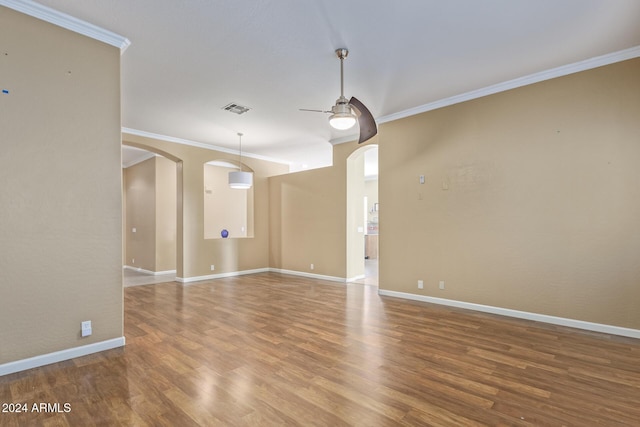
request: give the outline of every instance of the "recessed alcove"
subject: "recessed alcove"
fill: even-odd
[[[229,187],[228,180],[229,172],[240,170],[237,163],[221,160],[216,160],[205,163],[203,172],[204,186],[204,239],[240,238],[254,238],[254,188],[246,189],[233,189]],[[242,170],[246,171],[250,169],[243,165]],[[228,232],[222,234],[223,229]],[[223,238],[223,234],[228,236]]]

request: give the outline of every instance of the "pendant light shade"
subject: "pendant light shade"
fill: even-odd
[[[241,139],[243,135],[242,133],[238,133],[239,139],[239,157],[240,171],[235,171],[229,172],[228,180],[230,188],[235,189],[248,189],[252,187],[253,181],[253,172],[248,172],[242,171],[242,150]]]
[[[248,189],[252,187],[253,179],[253,175],[251,172],[239,171],[233,171],[229,173],[229,180],[228,178],[230,188],[235,189]]]

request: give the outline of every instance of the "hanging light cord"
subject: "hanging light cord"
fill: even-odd
[[[240,171],[242,171],[242,139],[243,133],[237,133],[237,134],[239,137],[239,157],[240,165],[239,163]]]

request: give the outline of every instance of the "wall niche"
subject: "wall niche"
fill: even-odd
[[[254,186],[246,190],[230,188],[228,182],[228,173],[240,169],[236,164],[225,161],[212,161],[204,164],[204,239],[238,238],[254,238]],[[243,165],[243,170],[248,171],[247,167]]]

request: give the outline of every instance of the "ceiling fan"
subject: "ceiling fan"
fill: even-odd
[[[300,109],[300,111],[308,111],[315,112],[330,113],[329,122],[332,127],[339,130],[345,130],[353,127],[357,121],[360,129],[358,144],[363,143],[378,133],[375,120],[370,112],[359,100],[354,97],[348,100],[344,95],[344,80],[343,63],[348,54],[348,49],[344,48],[338,48],[335,52],[340,61],[341,93],[334,106],[329,111],[308,109]]]

